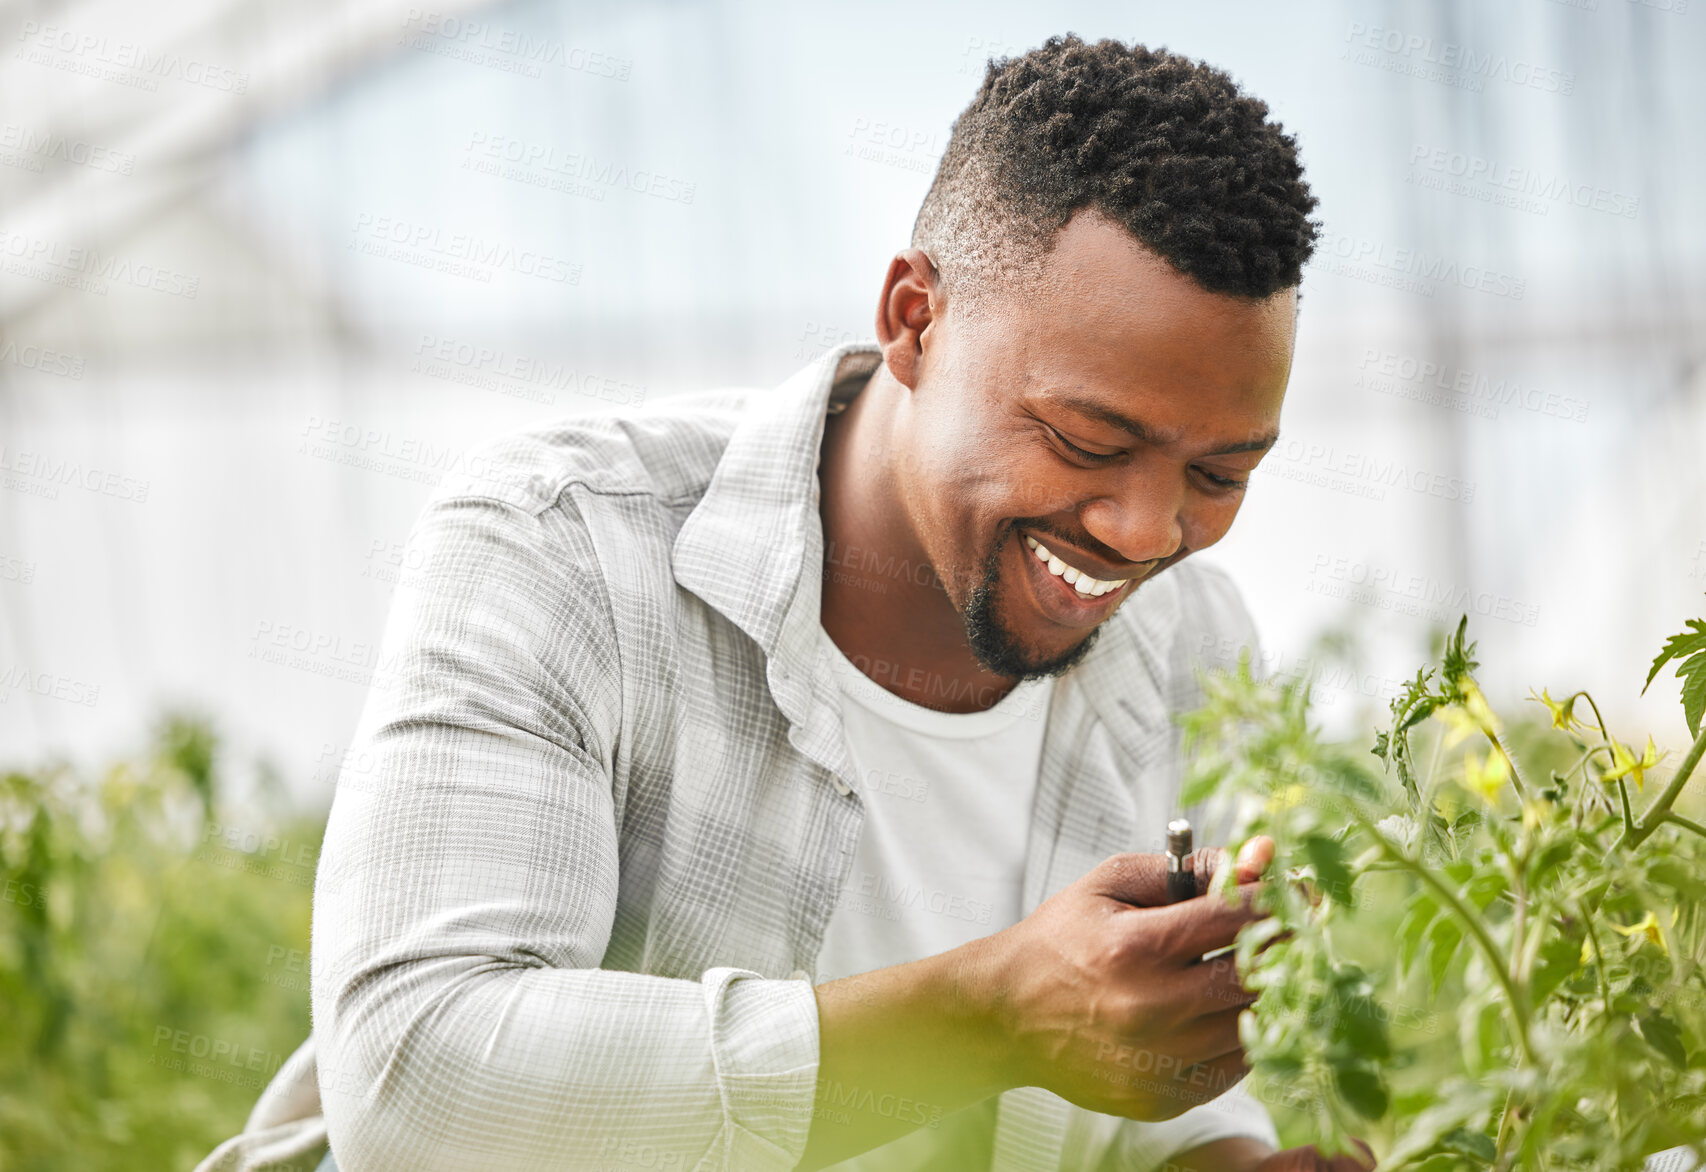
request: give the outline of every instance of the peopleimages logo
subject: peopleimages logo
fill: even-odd
[[[1262,477],[1277,477],[1309,483],[1383,501],[1385,488],[1393,487],[1444,500],[1472,503],[1478,486],[1476,482],[1419,467],[1411,467],[1404,459],[1350,450],[1341,451],[1331,445],[1288,438],[1277,443],[1256,473]]]
[[[544,65],[618,81],[628,81],[633,61],[602,51],[567,45],[561,40],[546,38],[453,14],[419,8],[410,8],[398,43],[405,47],[532,78],[542,77]]]
[[[1386,243],[1331,231],[1322,231],[1319,253],[1329,272],[1400,288],[1431,297],[1436,283],[1521,300],[1526,292],[1526,279],[1483,266],[1465,264],[1421,249],[1390,246]]]
[[[639,406],[648,391],[645,386],[579,369],[570,363],[532,357],[477,343],[422,333],[411,372],[513,397],[555,406],[559,390],[627,406]]]
[[[16,38],[26,46],[14,56],[43,66],[149,91],[157,91],[162,78],[213,90],[240,95],[246,93],[250,78],[248,73],[172,52],[154,51],[142,45],[84,31],[24,19]]]
[[[553,146],[478,131],[471,133],[461,168],[566,194],[581,195],[602,202],[606,189],[622,189],[668,202],[692,204],[698,184],[651,169],[633,167],[610,159],[600,159],[590,153],[561,151]]]
[[[1410,181],[1445,191],[1544,215],[1552,203],[1564,202],[1576,207],[1633,220],[1638,214],[1640,198],[1589,183],[1573,183],[1559,175],[1546,175],[1529,168],[1448,149],[1417,144],[1411,148],[1410,164],[1428,173],[1420,176],[1413,170]]]
[[[47,499],[57,499],[60,487],[71,487],[140,504],[146,503],[151,483],[116,472],[89,466],[78,460],[0,446],[0,486]]]
[[[100,296],[107,295],[109,281],[163,294],[195,299],[199,289],[199,277],[87,247],[66,245],[62,242],[15,232],[0,232],[0,264],[7,273]]]
[[[349,247],[357,253],[414,265],[436,271],[489,283],[497,270],[559,284],[579,285],[582,265],[535,250],[468,234],[447,232],[438,227],[365,212],[357,215]]]
[[[1573,422],[1586,421],[1590,402],[1529,386],[1510,378],[1493,379],[1488,374],[1374,347],[1365,347],[1355,387],[1497,419],[1501,407],[1512,407]]]
[[[1354,20],[1347,25],[1345,59],[1394,72],[1480,92],[1488,79],[1566,96],[1573,93],[1575,74],[1502,53],[1479,53],[1475,49],[1453,42],[1441,42],[1432,37],[1392,28],[1370,27]]]
[[[1538,623],[1538,605],[1485,590],[1479,591],[1426,574],[1398,570],[1348,557],[1318,554],[1311,569],[1305,592],[1444,624],[1456,621],[1456,616],[1466,613],[1532,627]]]
[[[44,162],[56,162],[112,173],[127,175],[132,173],[135,161],[133,154],[59,134],[41,131],[8,122],[0,124],[0,163],[36,172],[42,171]]]

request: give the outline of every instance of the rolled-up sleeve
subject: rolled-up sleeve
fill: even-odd
[[[418,522],[377,661],[370,699],[340,775],[314,895],[312,1000],[323,1111],[342,1172],[404,1169],[792,1168],[808,1134],[818,1059],[816,1004],[810,984],[717,967],[695,981],[600,969],[615,918],[619,865],[612,769],[622,708],[619,649],[592,543],[568,504],[531,511],[485,496],[439,498]]]

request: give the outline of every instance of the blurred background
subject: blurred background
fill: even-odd
[[[1640,689],[1661,639],[1706,610],[1706,219],[1700,215],[1706,14],[1698,0],[1196,2],[861,4],[324,0],[0,0],[0,751],[11,910],[39,935],[8,938],[0,967],[15,996],[46,988],[14,1047],[87,1047],[57,1086],[69,1123],[12,1151],[20,1167],[60,1167],[73,1142],[83,1166],[187,1163],[240,1124],[258,1087],[306,1031],[306,909],[320,821],[366,690],[391,592],[410,577],[402,542],[428,493],[481,440],[540,420],[643,403],[706,386],[770,386],[835,344],[869,335],[876,293],[985,63],[1066,31],[1166,47],[1225,67],[1297,136],[1326,231],[1305,281],[1299,342],[1280,446],[1265,461],[1233,533],[1210,554],[1234,573],[1258,617],[1271,670],[1317,673],[1324,720],[1362,738],[1440,632],[1467,611],[1494,703],[1588,686],[1625,739],[1687,744],[1673,678]],[[69,858],[110,898],[60,896],[48,870]],[[156,1086],[145,1106],[79,1094],[91,1079]],[[78,1010],[104,990],[123,1004],[104,1025]]]

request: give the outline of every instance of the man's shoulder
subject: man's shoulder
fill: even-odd
[[[680,394],[636,408],[610,409],[542,422],[486,440],[472,447],[459,470],[441,483],[436,497],[472,497],[498,500],[535,515],[552,507],[572,487],[594,496],[650,497],[665,505],[692,503],[703,493],[754,391],[746,389],[720,389]]]

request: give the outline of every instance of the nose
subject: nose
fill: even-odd
[[[1079,519],[1088,534],[1131,564],[1165,560],[1178,551],[1183,541],[1184,526],[1182,516],[1185,495],[1180,484],[1168,485],[1146,478],[1142,481],[1125,484],[1119,493],[1096,498],[1080,506]]]

